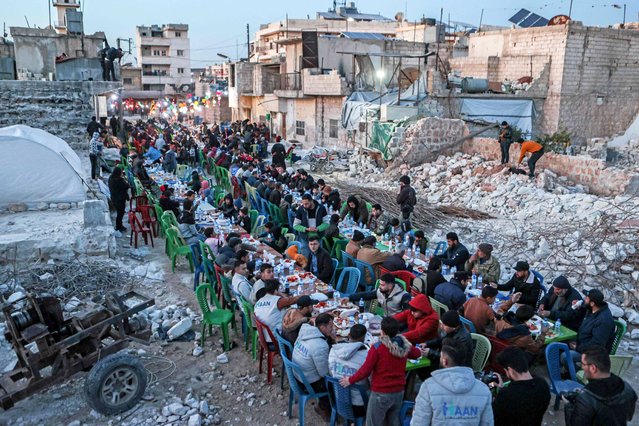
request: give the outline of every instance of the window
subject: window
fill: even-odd
[[[178,74],[184,74],[184,68],[178,68],[177,71]]]
[[[130,85],[134,84],[132,82],[132,78],[123,78],[123,84],[126,85]]]
[[[329,122],[329,138],[338,138],[338,120],[330,119]]]
[[[184,50],[177,50],[177,56],[184,56]]]
[[[161,51],[161,56],[167,56],[167,52],[164,50],[165,51]]]
[[[142,36],[144,37],[148,35],[147,34],[146,32],[142,32]]]
[[[305,122],[303,121],[296,121],[296,132],[295,130],[296,135],[300,136],[304,136],[305,134]]]
[[[153,50],[153,56],[160,56],[160,51],[158,50]]]
[[[175,37],[181,37],[181,32],[175,32]]]

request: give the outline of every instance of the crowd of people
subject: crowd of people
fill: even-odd
[[[325,376],[337,378],[342,386],[362,385],[351,390],[355,415],[366,418],[366,425],[397,425],[403,400],[413,392],[406,389],[406,360],[427,357],[431,366],[417,371],[423,381],[416,396],[412,424],[506,424],[540,425],[551,398],[547,380],[530,374],[531,366],[542,361],[548,327],[544,324],[535,336],[527,324],[535,316],[559,322],[577,332],[576,340],[569,342],[572,361],[583,370],[588,383],[574,402],[566,405],[567,424],[624,424],[632,418],[637,397],[629,384],[610,372],[610,357],[616,326],[602,291],[593,288],[582,296],[564,276],[555,277],[547,293],[541,278],[524,259],[516,262],[512,277],[501,283],[501,266],[490,243],[481,243],[471,253],[454,231],[446,234],[446,248],[435,254],[423,230],[415,229],[412,221],[418,200],[408,175],[399,179],[396,203],[401,217],[393,217],[380,205],[352,195],[343,198],[338,189],[302,170],[286,166],[291,149],[263,123],[235,122],[228,126],[191,126],[154,119],[128,126],[129,141],[121,147],[123,161],[131,161],[130,171],[150,193],[158,193],[160,207],[177,215],[181,235],[189,245],[204,240],[215,256],[215,264],[229,276],[234,296],[253,305],[256,319],[291,343],[294,349],[287,353],[316,392],[326,392]],[[315,302],[307,295],[282,294],[273,264],[260,260],[264,249],[242,244],[242,234],[254,231],[246,195],[249,187],[281,211],[282,223],[271,217],[257,236],[261,243],[289,258],[323,282],[334,285],[336,273],[331,253],[336,241],[345,241],[344,253],[371,266],[373,276],[366,276],[364,281],[378,283],[374,288],[361,288],[346,297],[355,304],[375,302],[381,310],[381,335],[375,344],[365,344],[368,331],[365,324],[354,324],[343,342],[337,338],[332,314],[313,315]],[[471,322],[477,333],[497,338],[507,346],[495,359],[503,372],[491,387],[476,377],[472,367],[474,343],[463,321]],[[194,171],[186,181],[189,190],[180,204],[169,186],[158,187],[148,175],[146,165],[159,164],[167,173],[175,173],[178,164],[190,165]],[[197,228],[194,214],[201,203],[211,204],[245,231],[220,235],[211,228]],[[122,219],[131,185],[117,166],[109,179],[110,196],[117,212],[116,229],[123,231]],[[233,187],[219,201],[206,171],[211,164],[228,169]],[[315,409],[325,420],[331,416],[329,397],[321,397]],[[414,273],[413,281],[402,285],[394,274],[401,270]],[[339,230],[344,222],[356,227],[347,243]],[[408,259],[419,254],[428,266],[419,272]],[[381,249],[378,238],[396,243],[393,250]],[[447,308],[443,314],[434,310],[431,299]],[[90,142],[91,149],[100,142],[102,128]],[[477,297],[468,297],[468,286],[481,292]],[[297,244],[290,244],[285,233],[294,233]],[[498,303],[500,292],[509,293],[508,300]]]

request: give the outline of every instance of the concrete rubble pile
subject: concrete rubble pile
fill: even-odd
[[[458,153],[452,156],[441,156],[435,161],[410,168],[407,164],[388,168],[384,174],[368,155],[356,155],[351,158],[349,176],[363,176],[362,181],[377,188],[397,191],[399,175],[408,174],[418,194],[418,201],[436,205],[456,205],[488,213],[498,218],[486,221],[471,221],[460,219],[452,223],[449,229],[426,230],[432,241],[444,241],[446,232],[456,230],[471,253],[481,241],[495,245],[495,254],[502,264],[502,282],[508,279],[514,271],[510,267],[518,260],[526,260],[545,277],[547,287],[555,276],[563,274],[580,289],[597,287],[602,288],[616,316],[622,316],[631,323],[639,326],[639,313],[634,309],[639,301],[639,275],[637,230],[618,225],[636,218],[639,211],[639,197],[622,196],[612,197],[601,197],[588,193],[586,188],[548,170],[539,170],[534,181],[525,175],[511,174],[508,165],[501,165],[494,161],[485,161],[482,157]]]

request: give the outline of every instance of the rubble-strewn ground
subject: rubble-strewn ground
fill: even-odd
[[[485,163],[480,158],[459,155],[451,158],[444,158],[410,171],[416,183],[420,202],[454,204],[490,213],[497,219],[485,220],[454,219],[443,229],[427,229],[427,234],[439,242],[448,230],[456,230],[471,251],[480,241],[489,241],[496,246],[494,254],[501,260],[504,278],[513,272],[508,267],[519,258],[527,259],[550,280],[558,271],[565,272],[578,287],[604,285],[630,323],[639,323],[634,313],[631,294],[637,284],[636,232],[618,231],[606,237],[611,245],[604,245],[596,231],[633,217],[637,211],[637,200],[620,197],[610,199],[584,194],[568,182],[546,173],[534,183],[523,176],[509,176],[495,163]],[[244,349],[238,320],[238,331],[232,338],[239,346],[228,352],[228,363],[219,362],[217,358],[222,352],[220,332],[206,339],[203,353],[195,358],[193,341],[167,343],[155,339],[149,347],[136,345],[130,349],[139,355],[149,370],[152,383],[142,402],[133,409],[119,416],[105,417],[91,411],[83,399],[83,374],[21,402],[0,416],[0,424],[23,425],[130,425],[153,424],[297,425],[297,405],[291,420],[286,416],[288,391],[279,389],[279,359],[273,385],[266,385],[266,374],[259,375],[257,364]],[[130,249],[127,236],[117,238],[118,252],[116,259],[99,259],[100,266],[112,271],[123,271],[129,277],[114,280],[124,289],[132,289],[155,298],[157,307],[148,313],[156,329],[160,324],[166,329],[186,317],[193,320],[193,329],[199,332],[199,312],[192,288],[193,277],[183,259],[174,275],[164,251],[164,240],[156,239],[155,249]],[[36,273],[29,275],[32,283],[59,294],[65,300],[65,309],[72,311],[81,310],[88,297],[84,292],[93,290],[76,285],[65,291],[46,273],[53,265],[40,265]],[[361,164],[356,167],[357,181],[342,173],[324,177],[328,180],[346,182],[350,184],[395,190],[399,171],[387,174],[367,172]],[[12,351],[0,337],[0,369],[10,365]],[[548,412],[544,424],[563,425],[563,411],[556,413]],[[639,379],[639,365],[636,361],[624,378],[633,384]],[[626,338],[619,352],[635,354],[639,345]],[[306,411],[308,425],[322,424],[309,403]],[[80,265],[89,264],[93,261],[79,255],[75,261]],[[544,374],[544,369],[537,368],[535,373]],[[13,272],[23,266],[16,263]]]

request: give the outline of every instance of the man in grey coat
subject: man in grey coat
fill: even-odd
[[[411,426],[434,425],[477,425],[493,426],[492,396],[488,387],[483,383],[475,378],[471,368],[458,366],[463,364],[465,355],[465,348],[457,341],[453,339],[445,339],[441,350],[440,365],[442,369],[434,371],[431,377],[423,383],[417,396]]]

